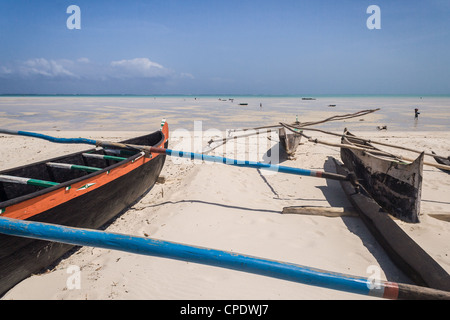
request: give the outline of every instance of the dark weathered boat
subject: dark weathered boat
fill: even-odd
[[[107,149],[99,147],[7,170],[0,171],[0,216],[17,219],[43,222],[74,227],[96,229],[105,225],[134,203],[154,185],[163,167],[166,155],[158,153],[144,153],[137,149]],[[40,271],[54,263],[74,246],[59,243],[4,235],[0,235],[0,296],[15,285],[32,274]],[[167,123],[163,123],[161,129],[147,135],[123,141],[124,144],[141,145],[167,148],[168,144],[169,131]]]
[[[301,141],[301,137],[302,137],[300,133],[295,133],[291,131],[287,132],[285,128],[283,127],[282,127],[278,129],[278,134],[281,146],[282,146],[288,156],[288,157],[292,157],[295,153],[297,149],[297,148]]]
[[[434,156],[435,161],[439,164],[443,165],[450,166],[450,157],[446,159],[444,159],[440,157]],[[442,169],[441,170],[443,171],[450,174],[450,170]],[[433,152],[431,153],[435,155],[435,152],[431,151]]]
[[[380,150],[374,147],[368,142],[362,139],[356,137],[345,129],[342,139],[342,144],[357,148],[341,148],[341,158],[348,169],[354,173],[364,187],[370,194],[381,206],[385,210],[403,221],[415,223],[419,222],[420,207],[422,184],[423,162],[424,154],[422,153],[416,160],[411,163],[407,163],[396,157]]]
[[[381,245],[391,259],[403,273],[418,285],[446,291],[450,291],[450,275],[426,252],[413,240],[409,237],[397,223],[393,219],[363,188],[359,188],[348,181],[341,180],[340,183],[347,197],[379,244]],[[343,175],[348,175],[349,171],[334,158],[337,173]]]

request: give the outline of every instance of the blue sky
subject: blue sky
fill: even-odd
[[[109,1],[95,0],[45,1],[0,0],[0,93],[65,94],[369,94],[450,94],[450,0],[425,0],[421,1],[391,0],[308,0],[258,0],[214,0]],[[366,22],[371,15],[365,12],[370,5],[378,5],[381,10],[381,29],[368,30]],[[65,12],[70,5],[78,5],[81,11],[81,29],[67,29],[66,21],[72,15]]]

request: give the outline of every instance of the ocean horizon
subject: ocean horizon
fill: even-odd
[[[34,94],[30,93],[24,94],[18,94],[2,93],[0,97],[231,97],[229,98],[237,97],[262,97],[275,98],[279,97],[304,98],[313,98],[336,97],[352,97],[356,98],[367,97],[392,97],[390,98],[396,97],[400,98],[405,97],[434,97],[441,98],[439,97],[450,98],[450,94],[307,94],[243,94],[222,93],[212,94],[136,94],[101,94],[103,93],[89,94],[84,93],[80,94],[68,94],[70,93],[62,94]]]
[[[257,127],[277,124],[281,122],[291,123],[297,120],[303,122],[323,120],[336,115],[348,114],[364,110],[380,109],[370,115],[352,120],[327,122],[319,126],[323,129],[341,131],[345,125],[354,130],[374,130],[378,127],[385,127],[389,130],[398,131],[437,131],[450,129],[450,95],[362,95],[358,94],[340,95],[325,94],[317,95],[310,94],[288,95],[237,95],[229,94],[177,95],[83,94],[1,94],[0,99],[0,127],[16,130],[30,130],[51,131],[55,130],[76,131],[89,131],[107,130],[118,131],[146,131],[155,127],[163,119],[167,120],[172,129],[180,129],[193,130],[195,123],[201,122],[203,130],[212,129],[224,130],[228,129]],[[413,117],[416,107],[420,113],[418,118]]]

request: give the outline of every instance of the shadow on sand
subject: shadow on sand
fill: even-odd
[[[411,284],[415,283],[399,269],[392,261],[381,246],[373,236],[370,231],[365,225],[363,221],[359,218],[342,216],[344,217],[340,217],[350,232],[356,235],[361,239],[362,243],[374,257],[385,274],[387,280],[390,281]],[[325,197],[332,207],[351,207],[352,205],[347,199],[346,195],[340,186],[340,182],[332,180],[327,180],[327,187],[319,187],[323,193]],[[335,165],[332,157],[328,157],[324,164],[324,171],[336,173]]]

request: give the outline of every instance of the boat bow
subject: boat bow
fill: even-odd
[[[346,129],[342,138],[341,158],[347,168],[355,173],[361,184],[374,199],[385,210],[401,220],[408,222],[415,223],[419,222],[421,195],[423,175],[423,171],[424,153],[418,156],[412,163],[406,162],[376,148],[367,142],[351,134]],[[350,148],[354,146],[361,148]]]

